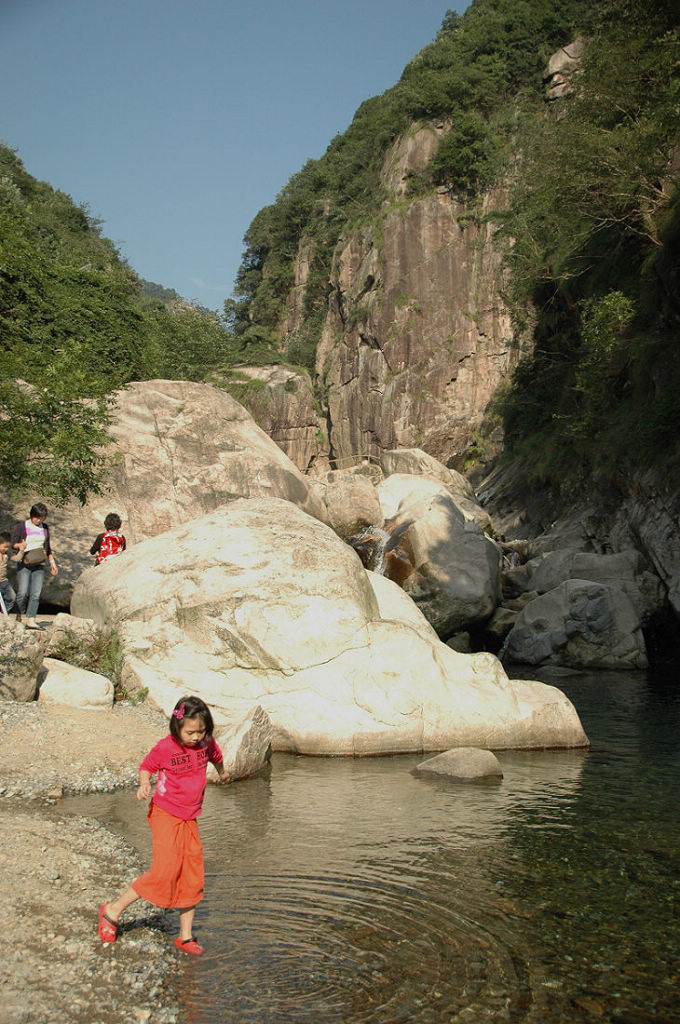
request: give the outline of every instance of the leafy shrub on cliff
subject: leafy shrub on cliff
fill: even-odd
[[[475,111],[462,111],[453,115],[450,128],[441,141],[435,154],[428,167],[425,182],[445,186],[450,193],[464,197],[472,197],[478,190],[488,187],[494,177],[501,144],[491,131],[487,122]]]

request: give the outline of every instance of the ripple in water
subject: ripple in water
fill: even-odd
[[[514,809],[529,799],[569,797],[587,755],[579,751],[515,755],[512,786],[453,787],[409,775],[420,757],[359,760],[274,757],[271,775],[227,788],[209,787],[201,827],[206,859],[206,899],[197,913],[197,928],[209,954],[187,965],[182,978],[182,996],[192,1024],[215,1024],[219,1021],[288,1022],[362,1022],[521,1019],[532,1002],[529,971],[512,922],[523,920],[522,908],[497,889],[488,871],[497,858]]]
[[[479,1010],[481,1021],[493,1006],[503,1011],[525,987],[510,952],[477,922],[466,917],[450,902],[442,902],[441,878],[433,891],[432,878],[426,875],[410,884],[387,877],[384,869],[374,867],[374,878],[364,864],[361,877],[280,875],[232,879],[232,884],[219,890],[231,906],[218,927],[226,945],[223,951],[202,964],[205,984],[222,987],[227,1002],[221,1002],[220,1017],[212,1016],[209,1008],[195,1020],[368,1022],[447,1019],[466,1007]],[[452,892],[458,880],[450,880]]]
[[[204,957],[179,963],[178,984],[189,1024],[307,1024],[388,1024],[399,1021],[472,1023],[526,1020],[529,1024],[589,1024],[593,1021],[679,1024],[675,995],[680,983],[676,950],[680,946],[678,776],[680,701],[672,692],[657,701],[643,674],[602,673],[595,678],[579,677],[570,691],[593,743],[591,751],[501,752],[505,778],[499,786],[453,786],[409,775],[420,758],[316,759],[275,755],[270,775],[227,787],[209,787],[201,823],[206,860],[206,898],[197,911],[196,930],[207,951]],[[116,825],[150,855],[144,812],[131,792],[64,802],[72,811],[96,815]]]

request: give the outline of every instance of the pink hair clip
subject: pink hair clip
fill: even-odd
[[[185,705],[183,701],[179,706],[179,707],[174,710],[172,714],[178,721],[182,721],[184,717],[185,713]]]

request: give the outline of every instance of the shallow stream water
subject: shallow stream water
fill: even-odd
[[[177,981],[188,1024],[367,1024],[512,1021],[546,1024],[617,1021],[621,1024],[680,1024],[680,680],[645,674],[607,672],[558,678],[557,683],[575,703],[592,744],[588,751],[500,752],[504,775],[501,784],[455,785],[414,778],[409,772],[423,757],[322,760],[275,754],[269,774],[227,787],[209,786],[200,823],[206,861],[206,898],[197,911],[196,933],[207,949],[205,957],[183,961]],[[65,800],[63,809],[96,816],[124,834],[150,859],[150,844],[143,805],[130,792]],[[176,915],[168,911],[168,930],[176,935]]]

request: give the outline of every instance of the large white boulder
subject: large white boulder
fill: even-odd
[[[452,496],[457,506],[466,519],[474,521],[485,530],[490,530],[492,526],[491,518],[478,502],[472,485],[467,478],[455,470],[450,469],[429,454],[417,448],[389,450],[383,453],[380,462],[385,477],[396,476],[422,476],[438,482],[443,485]]]
[[[382,526],[383,517],[377,491],[373,482],[368,476],[346,470],[334,470],[314,477],[311,482],[315,491],[323,501],[327,510],[328,521],[337,534],[346,539],[366,527],[374,525]]]
[[[219,724],[237,724],[258,704],[272,720],[272,749],[314,754],[367,754],[445,749],[455,745],[494,747],[580,746],[588,743],[573,706],[560,691],[536,682],[510,682],[497,659],[487,654],[464,656],[450,650],[422,627],[410,625],[404,605],[384,620],[368,577],[355,553],[328,527],[281,499],[240,500],[136,546],[134,558],[120,557],[82,574],[73,594],[73,613],[119,629],[125,648],[123,683],[129,690],[146,687],[152,700],[168,714],[181,694],[194,691],[209,703]]]
[[[399,585],[379,573],[368,571],[367,575],[378,604],[379,614],[382,619],[401,623],[410,627],[431,643],[436,643],[439,639],[436,632],[414,602]]]
[[[98,673],[83,669],[53,658],[44,658],[38,694],[38,700],[44,703],[63,705],[90,710],[112,710],[114,698],[114,685],[108,678]]]
[[[58,577],[46,576],[42,600],[68,607],[74,581],[83,569],[95,563],[88,551],[96,535],[104,529],[104,518],[111,510],[120,514],[129,547],[204,514],[239,497],[270,496],[286,498],[317,518],[327,522],[326,507],[307,479],[255,422],[248,412],[225,391],[205,383],[157,380],[134,383],[116,393],[113,417],[109,432],[113,440],[105,455],[111,468],[106,493],[90,498],[84,507],[74,502],[61,509],[50,510],[52,543],[59,567]],[[15,519],[25,518],[35,497],[31,496],[13,505]]]
[[[386,450],[382,454],[380,462],[385,477],[396,474],[419,476],[428,476],[441,482],[453,495],[475,501],[475,495],[471,484],[462,474],[447,467],[431,455],[418,448]]]
[[[403,474],[392,474],[379,485],[378,492],[385,520],[397,528],[401,525],[410,524],[400,543],[407,548],[414,571],[403,580],[403,588],[413,599],[442,638],[490,618],[500,599],[500,551],[476,523],[466,518],[446,486],[430,477],[420,477]]]

